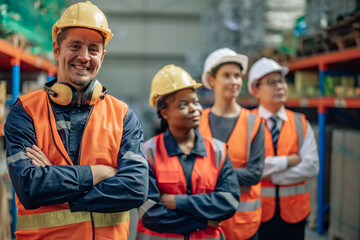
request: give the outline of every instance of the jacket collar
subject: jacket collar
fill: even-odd
[[[180,148],[179,147],[175,139],[171,133],[169,129],[167,129],[164,133],[163,137],[166,150],[168,154],[168,155],[172,156],[177,155],[182,155],[184,154]],[[195,129],[195,143],[194,147],[191,152],[191,154],[192,154],[205,157],[206,156],[207,156],[206,150],[203,137],[201,135],[198,130],[199,129]]]

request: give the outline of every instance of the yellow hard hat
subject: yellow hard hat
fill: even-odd
[[[72,5],[65,10],[60,18],[54,25],[52,29],[52,38],[54,42],[59,31],[64,28],[71,27],[81,27],[95,30],[101,32],[104,38],[104,46],[106,46],[109,41],[113,36],[110,28],[109,30],[108,23],[106,17],[102,11],[95,5],[94,5],[89,1],[84,2],[80,2]]]
[[[161,97],[168,94],[187,88],[192,88],[194,89],[202,86],[202,84],[198,83],[194,80],[192,78],[186,71],[181,68],[174,65],[167,65],[157,72],[152,80],[149,101],[150,106],[156,107],[156,101]]]

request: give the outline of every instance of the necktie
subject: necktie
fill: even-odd
[[[277,127],[277,123],[278,117],[274,116],[270,117],[269,120],[273,123],[271,128],[270,130],[272,135],[272,139],[274,147],[275,153],[277,148],[277,143],[279,135],[279,129]]]

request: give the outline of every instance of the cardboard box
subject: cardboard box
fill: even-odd
[[[0,125],[3,125],[5,123],[6,115],[6,81],[0,81]]]
[[[344,130],[338,129],[333,132],[332,156],[331,163],[331,178],[330,201],[330,222],[329,233],[330,237],[347,240],[360,239],[360,150],[359,146],[360,138],[360,131],[352,130]]]
[[[295,86],[294,85],[296,97],[314,97],[318,96],[319,92],[318,90],[319,82],[318,72],[314,71],[296,71],[294,76],[294,80]]]

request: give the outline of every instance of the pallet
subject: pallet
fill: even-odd
[[[330,36],[330,41],[336,44],[338,49],[341,50],[354,47],[360,47],[360,31],[358,30],[354,30],[345,35],[339,35],[337,34],[331,37]]]
[[[31,52],[31,45],[22,35],[13,33],[8,36],[7,36],[5,40],[10,43],[14,46],[20,49],[25,52]]]
[[[360,48],[360,11],[358,11],[350,16],[341,20],[325,29],[318,34],[304,37],[300,38],[299,42],[298,55],[301,56],[306,56],[314,54],[336,51],[352,48]]]
[[[249,56],[250,60],[249,62],[249,66],[251,66],[258,60],[263,57],[270,58],[274,60],[283,66],[289,66],[290,62],[294,61],[296,57],[288,54],[286,53],[281,53],[278,49],[270,47],[267,47],[263,49],[255,52],[253,53]]]
[[[302,56],[306,56],[330,51],[335,48],[331,44],[326,36],[326,34],[320,33],[321,34],[312,35],[300,38],[298,50],[298,55]]]

